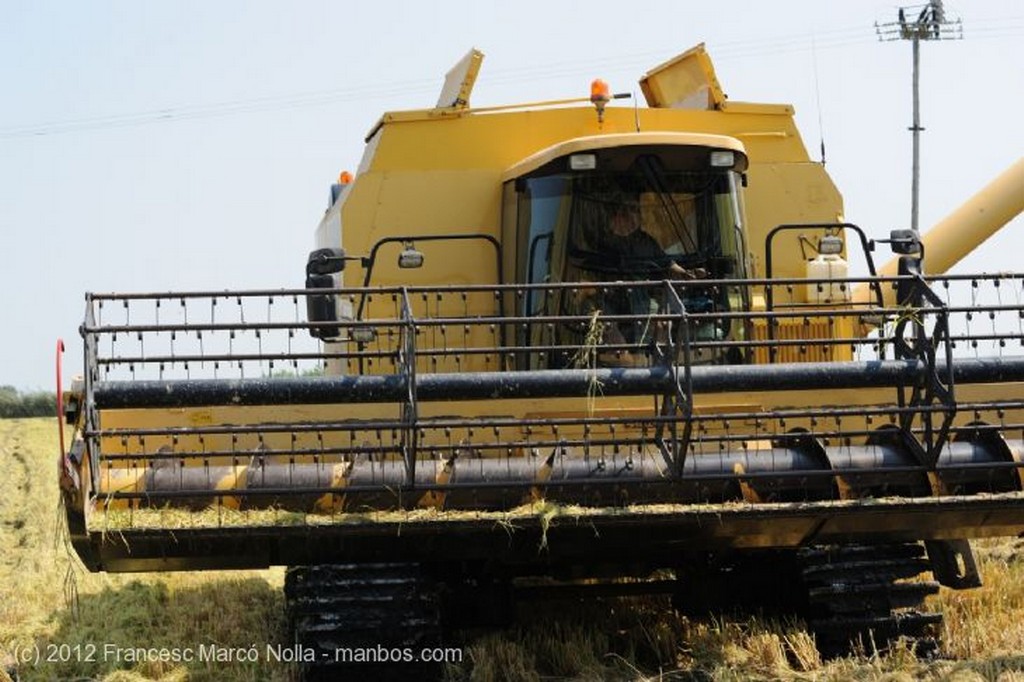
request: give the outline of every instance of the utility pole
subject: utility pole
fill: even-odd
[[[920,145],[920,132],[924,130],[920,123],[919,86],[920,41],[963,39],[961,19],[948,20],[941,0],[931,0],[926,4],[899,8],[897,21],[881,24],[875,22],[876,33],[881,41],[910,40],[912,44],[913,64],[912,78],[913,120],[911,128],[913,140],[911,221],[911,229],[918,232],[919,202]]]

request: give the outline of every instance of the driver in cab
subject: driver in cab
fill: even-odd
[[[673,279],[692,279],[704,276],[701,272],[688,270],[682,267],[668,256],[657,240],[641,227],[640,207],[637,203],[626,201],[619,201],[610,208],[609,227],[605,247],[609,253],[618,255],[627,269],[654,279],[666,278]]]
[[[639,201],[620,198],[609,207],[607,229],[600,245],[603,254],[618,261],[622,272],[628,279],[647,280],[671,279],[678,280],[700,278],[706,276],[703,270],[689,270],[681,266],[667,253],[656,238],[643,229]],[[603,324],[602,342],[616,349],[601,354],[600,362],[606,366],[632,366],[648,364],[648,358],[634,354],[650,341],[657,325],[652,325],[649,316],[662,310],[657,291],[631,287],[627,289],[618,288],[600,295],[593,290],[585,308],[613,316],[629,316],[633,319]]]

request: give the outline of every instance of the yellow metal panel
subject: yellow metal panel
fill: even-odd
[[[380,133],[381,138],[365,173],[358,175],[346,202],[344,216],[346,250],[352,253],[366,252],[369,231],[381,224],[375,218],[379,206],[390,203],[377,194],[363,191],[362,183],[384,183],[383,172],[389,183],[398,182],[402,174],[409,174],[406,188],[422,182],[422,190],[402,201],[400,209],[393,209],[401,226],[388,225],[399,232],[475,231],[482,218],[478,189],[471,190],[464,183],[477,172],[482,182],[493,180],[494,186],[483,193],[491,208],[485,213],[497,225],[500,173],[537,152],[570,139],[596,135],[620,135],[635,132],[634,111],[610,106],[600,127],[594,111],[590,107],[520,112],[503,112],[442,119],[424,119],[387,123]],[[681,132],[739,137],[749,155],[751,183],[748,189],[748,217],[754,231],[747,243],[759,247],[767,226],[798,219],[830,221],[842,214],[841,198],[822,167],[811,162],[790,117],[773,114],[734,114],[719,112],[650,109],[638,111],[643,132]],[[775,192],[788,187],[787,201],[779,201]],[[810,187],[800,195],[796,190],[810,181]],[[773,166],[768,173],[758,170],[766,164]],[[464,173],[445,175],[443,171],[458,171]]]
[[[483,53],[474,48],[469,51],[446,75],[446,79],[437,103],[437,107],[467,108],[469,104],[469,99],[484,57]]]
[[[791,116],[796,112],[792,105],[786,104],[756,103],[732,101],[728,101],[721,106],[722,110],[732,114],[749,114],[768,115]]]
[[[769,231],[779,224],[840,222],[843,217],[842,198],[821,164],[808,163],[770,163],[752,164],[749,173],[750,181],[745,196],[747,212],[747,245],[754,254],[754,276],[766,276],[763,258],[766,238]],[[799,232],[782,232],[775,238],[773,248],[773,278],[806,278],[806,261],[799,244]]]
[[[718,81],[711,61],[702,43],[647,72],[640,80],[640,86],[650,107],[717,109],[725,102],[726,97]]]
[[[774,330],[774,341],[816,340],[815,344],[776,345],[775,363],[849,361],[853,359],[853,352],[850,345],[822,345],[819,340],[837,338],[853,338],[853,320],[849,318],[810,316],[804,318],[777,318]],[[752,332],[753,341],[769,341],[768,324],[764,319],[754,321]],[[769,346],[757,346],[754,353],[754,362],[760,364],[766,364],[770,362]]]

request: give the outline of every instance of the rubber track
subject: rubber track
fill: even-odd
[[[922,545],[908,543],[888,545],[823,547],[801,550],[802,576],[807,589],[809,604],[808,627],[816,636],[820,650],[827,655],[844,654],[859,643],[870,653],[874,649],[883,650],[900,637],[913,641],[919,655],[930,655],[937,650],[936,634],[942,614],[924,611],[924,601],[927,596],[938,592],[939,584],[931,580],[910,580],[930,570]]]
[[[351,652],[361,650],[372,656],[379,656],[382,651],[408,650],[416,655],[423,648],[440,646],[439,596],[433,582],[423,576],[418,566],[407,564],[346,564],[290,568],[286,574],[284,589],[289,620],[295,643],[305,652],[314,652],[315,662],[301,665],[301,680],[384,680],[433,679],[438,673],[436,666],[407,661],[358,663],[346,662],[339,651]]]

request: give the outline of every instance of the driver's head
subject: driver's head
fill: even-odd
[[[622,236],[626,236],[639,229],[640,225],[638,206],[634,203],[628,202],[615,202],[610,209],[610,226],[613,233]]]

